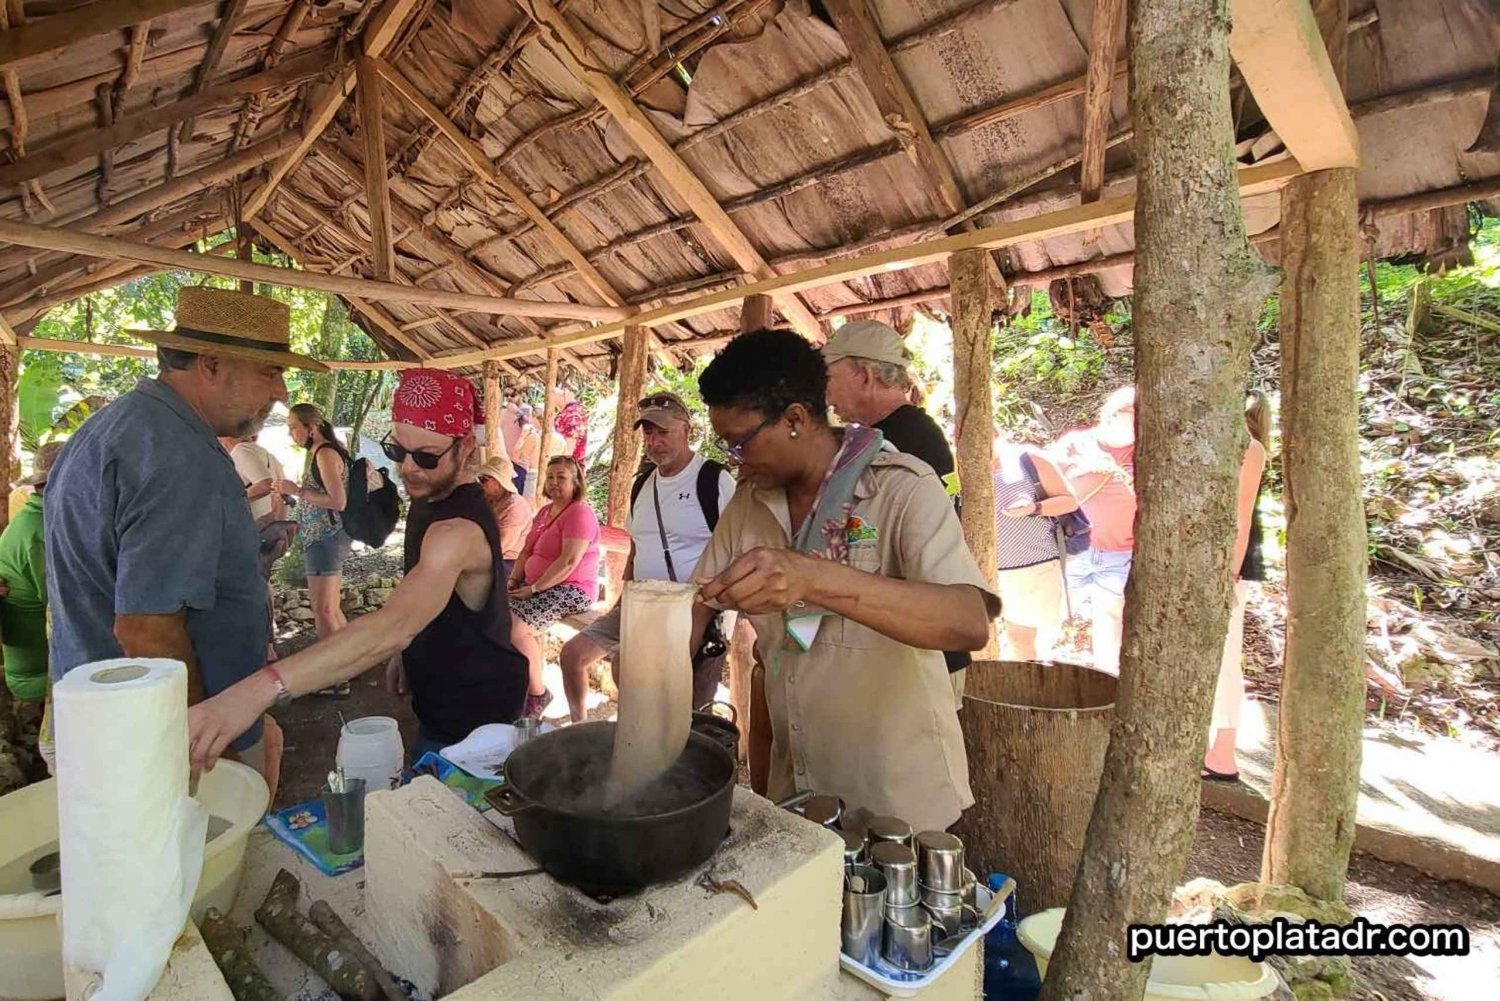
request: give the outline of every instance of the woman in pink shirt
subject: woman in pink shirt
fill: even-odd
[[[547,627],[563,618],[590,610],[596,598],[599,555],[599,520],[584,498],[584,474],[579,462],[570,456],[558,455],[548,460],[542,494],[551,502],[536,513],[527,540],[516,561],[509,580],[509,591],[513,645],[530,660],[530,685],[522,715],[538,719],[553,696],[543,683],[543,643]]]

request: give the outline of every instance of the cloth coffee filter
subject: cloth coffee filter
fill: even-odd
[[[142,1001],[154,987],[185,924],[202,869],[208,812],[189,796],[186,665],[176,660],[127,658],[85,664],[67,673],[52,689],[55,719],[64,961],[70,967],[102,975],[102,983],[92,1001]]]

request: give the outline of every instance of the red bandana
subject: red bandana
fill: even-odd
[[[472,432],[477,418],[476,394],[471,384],[465,379],[441,369],[407,369],[402,371],[392,406],[392,421],[424,429],[455,438],[462,437]]]

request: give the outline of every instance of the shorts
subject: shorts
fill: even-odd
[[[1063,576],[1058,560],[1051,560],[1033,566],[1011,569],[1000,569],[997,574],[997,593],[1001,600],[1001,614],[1005,624],[1034,629],[1056,629],[1064,621]]]
[[[1066,565],[1067,582],[1076,605],[1081,595],[1086,596],[1089,589],[1096,588],[1101,592],[1123,599],[1126,586],[1133,562],[1133,553],[1129,551],[1105,551],[1092,548],[1081,554],[1068,557]]]
[[[622,603],[618,601],[610,610],[592,622],[580,632],[604,652],[605,657],[613,657],[619,651],[622,613]]]
[[[511,599],[510,606],[512,613],[530,628],[540,631],[568,616],[590,611],[594,602],[580,587],[570,584],[560,584],[524,599]]]
[[[693,708],[699,709],[714,701],[723,678],[727,657],[727,650],[724,655],[695,659],[693,663],[694,682],[693,687]],[[579,634],[585,636],[599,648],[607,658],[613,658],[619,653],[622,612],[622,603],[617,601],[614,607],[584,628]],[[727,637],[732,637],[734,630],[734,612],[724,612],[723,630]]]
[[[343,571],[343,566],[351,551],[352,539],[346,532],[341,529],[334,534],[319,541],[306,544],[304,548],[304,573],[307,577],[340,575]]]

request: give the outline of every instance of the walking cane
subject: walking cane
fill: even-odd
[[[1061,524],[1054,522],[1053,532],[1059,554],[1060,570],[1062,574],[1062,584],[1065,600],[1066,619],[1070,620],[1074,617],[1071,603],[1071,597],[1066,574],[1066,564],[1067,556],[1065,535]]]

